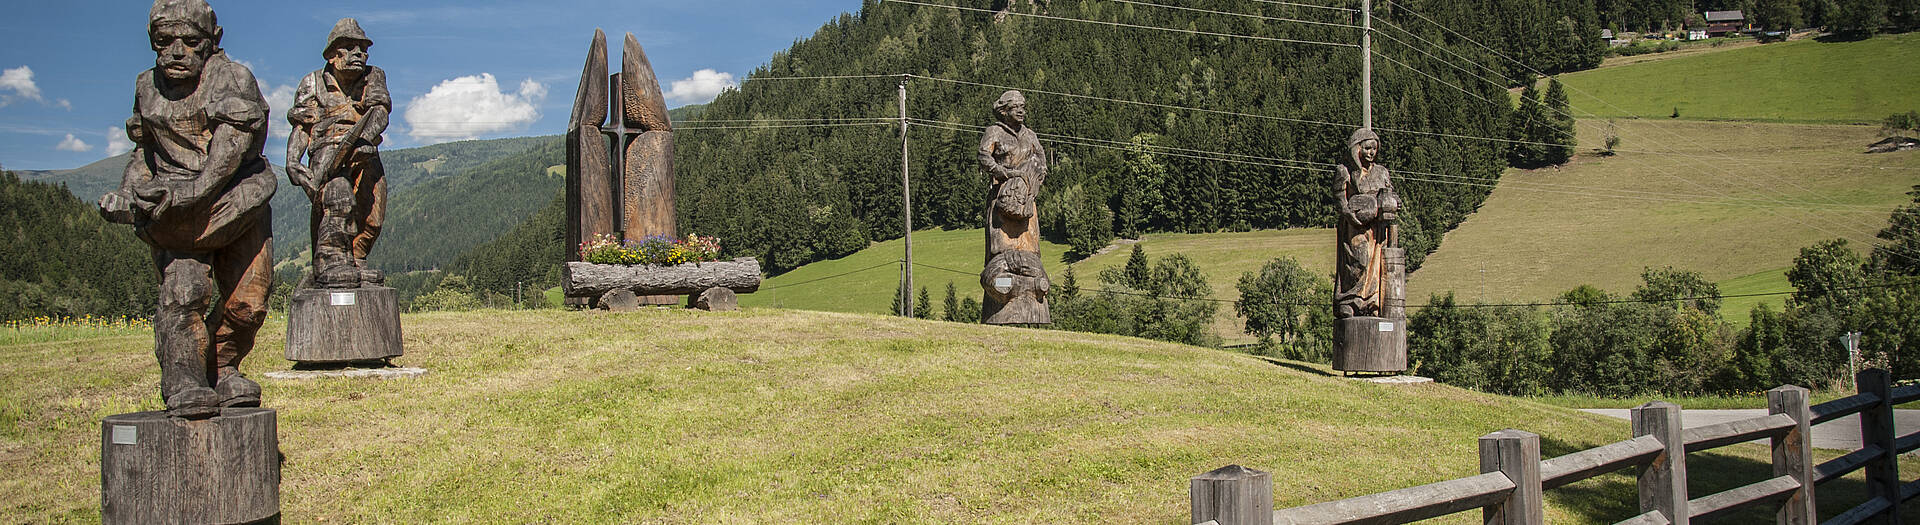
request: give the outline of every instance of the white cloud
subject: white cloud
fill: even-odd
[[[120,127],[108,127],[106,134],[106,152],[108,156],[116,156],[132,150],[134,145],[125,135],[125,130]]]
[[[13,95],[0,94],[0,107],[3,107],[11,102],[15,96],[37,101],[45,102],[39,88],[33,79],[33,73],[29,66],[23,66],[0,71],[0,91],[11,91]]]
[[[262,81],[259,86],[266,99],[270,110],[269,121],[269,128],[272,136],[280,138],[286,138],[290,136],[291,126],[286,119],[286,112],[292,107],[297,88],[292,84],[273,86]]]
[[[683,104],[696,104],[710,102],[722,92],[738,87],[731,73],[718,72],[712,69],[703,69],[695,72],[690,78],[673,81],[664,96],[669,100]]]
[[[69,111],[73,109],[71,102],[67,99],[61,98],[63,99],[57,99],[53,105],[60,107]]]
[[[503,92],[495,77],[488,72],[475,76],[466,76],[443,81],[426,94],[412,99],[403,113],[410,137],[428,144],[477,138],[485,134],[521,128],[541,118],[535,105],[544,100],[548,90],[545,86],[531,79],[524,80],[516,93]]]
[[[73,152],[86,152],[92,150],[93,146],[78,139],[73,134],[66,134],[64,139],[55,147],[57,150]]]

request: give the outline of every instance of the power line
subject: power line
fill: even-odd
[[[1361,26],[1346,24],[1267,16],[1243,13],[1228,12],[1145,2],[1133,0],[1107,0],[1113,2],[1131,5],[1137,5],[1211,14],[1242,17],[1263,20],[1309,24],[1356,29],[1365,29]]]
[[[913,78],[995,89],[1018,90],[1024,93],[1038,93],[1050,95],[1159,108],[1250,118],[1330,126],[1352,129],[1359,127],[1351,124],[1264,115],[1146,102],[1044,90],[983,83],[917,75],[907,75]]]
[[[1267,4],[1282,5],[1296,7],[1311,8],[1357,13],[1359,9],[1341,7],[1292,2],[1273,0],[1253,0],[1253,1]]]
[[[772,290],[797,286],[845,277],[864,272],[886,267],[893,266],[901,262],[897,260],[843,273],[798,282],[763,288],[767,290]]]
[[[723,130],[756,129],[803,128],[818,128],[864,126],[878,126],[891,125],[898,122],[852,122],[848,123],[826,123],[804,124],[773,124],[761,125],[727,126],[681,127],[676,127],[673,131],[698,130]]]
[[[1022,13],[1010,10],[1005,11],[918,2],[910,0],[881,0],[885,2],[900,3],[912,5],[1016,16],[1054,20],[1087,23],[1118,27],[1184,33],[1196,35],[1315,45],[1358,48],[1358,44],[1328,42],[1248,35],[1243,35],[1151,26],[1028,13]]]

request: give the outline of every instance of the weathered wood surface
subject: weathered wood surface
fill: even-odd
[[[1274,523],[1278,525],[1363,524],[1392,524],[1412,522],[1484,507],[1504,500],[1516,486],[1505,474],[1495,472],[1341,500],[1280,510],[1274,512]]]
[[[1684,433],[1680,406],[1667,402],[1653,401],[1632,410],[1632,433],[1638,437],[1653,437],[1662,443],[1662,452],[1643,468],[1637,481],[1639,508],[1643,512],[1657,512],[1671,522],[1682,524],[1689,523],[1688,477]]]
[[[1894,505],[1882,499],[1873,499],[1822,522],[1821,525],[1853,525],[1867,522],[1882,512],[1891,511],[1897,511]]]
[[[627,289],[638,295],[688,295],[716,287],[727,288],[737,293],[751,293],[758,290],[761,283],[760,264],[754,258],[740,258],[735,260],[684,264],[669,266],[647,265],[614,265],[570,262],[565,265],[563,279],[563,290],[568,297],[596,297],[615,289]]]
[[[623,43],[623,56],[621,82],[626,87],[620,91],[623,99],[621,116],[628,126],[650,131],[671,131],[670,117],[657,77],[643,49],[632,34],[628,32]]]
[[[1896,502],[1900,493],[1901,480],[1898,471],[1898,457],[1894,450],[1897,445],[1893,404],[1882,402],[1860,411],[1859,420],[1863,449],[1876,449],[1881,453],[1865,466],[1864,477],[1868,486],[1868,493],[1875,501]],[[1871,368],[1856,373],[1856,381],[1860,395],[1870,395],[1882,400],[1892,399],[1892,377],[1886,369]],[[1899,519],[1890,519],[1886,523],[1897,523]]]
[[[1785,503],[1781,504],[1776,515],[1776,522],[1786,524],[1812,524],[1818,521],[1813,483],[1815,476],[1813,469],[1810,428],[1812,417],[1808,400],[1810,396],[1807,389],[1790,385],[1773,388],[1767,392],[1769,412],[1774,416],[1784,415],[1791,418],[1794,423],[1790,430],[1771,439],[1773,474],[1778,476],[1791,478],[1794,486],[1788,493]]]
[[[1907,385],[1893,389],[1890,396],[1895,406],[1918,400],[1920,400],[1920,385]]]
[[[1481,472],[1486,473],[1502,473],[1515,485],[1506,499],[1483,509],[1483,522],[1489,525],[1544,525],[1544,493],[1540,471],[1541,459],[1539,436],[1530,432],[1508,429],[1481,436],[1478,440]]]
[[[614,312],[631,312],[639,310],[641,303],[639,299],[631,290],[621,289],[615,289],[602,294],[597,301],[599,307]]]
[[[1868,393],[1861,393],[1849,397],[1838,399],[1812,406],[1810,410],[1814,416],[1812,424],[1817,425],[1844,417],[1859,412],[1863,409],[1874,406],[1880,401],[1880,396]]]
[[[1210,521],[1223,525],[1270,525],[1274,523],[1272,482],[1271,473],[1246,468],[1239,465],[1231,465],[1190,478],[1191,524]]]
[[[739,310],[737,294],[728,288],[716,287],[688,297],[688,307],[708,311],[735,311]]]
[[[1650,435],[1627,440],[1568,454],[1543,461],[1541,468],[1544,489],[1551,489],[1622,469],[1645,464],[1663,451],[1665,446]]]
[[[1850,473],[1863,467],[1883,455],[1885,451],[1877,446],[1870,445],[1858,450],[1815,466],[1816,479],[1815,486],[1834,480],[1839,479]]]
[[[639,241],[651,236],[677,237],[675,211],[676,207],[674,163],[674,137],[671,131],[649,131],[632,138],[626,146],[623,165],[624,173],[620,174],[622,226],[626,240]]]
[[[1763,438],[1777,436],[1791,430],[1797,424],[1789,417],[1778,414],[1698,427],[1684,430],[1687,452],[1696,452]]]
[[[1361,316],[1336,320],[1336,340],[1332,367],[1337,370],[1352,372],[1402,372],[1408,369],[1406,322],[1404,318],[1395,319]]]
[[[1751,505],[1772,503],[1789,497],[1803,488],[1801,484],[1789,476],[1780,476],[1762,482],[1744,486],[1692,500],[1688,503],[1693,512],[1692,519],[1702,521],[1709,521]],[[1810,521],[1792,521],[1788,523],[1815,523]]]
[[[286,359],[302,363],[338,363],[386,360],[403,355],[397,296],[393,289],[384,287],[365,287],[346,289],[296,289],[291,300],[287,332]]]
[[[101,472],[102,522],[106,524],[216,523],[259,523],[277,519],[279,512],[280,452],[277,446],[276,411],[262,408],[227,408],[217,417],[200,420],[176,419],[158,411],[114,415],[103,419],[101,426]]]
[[[1673,522],[1668,519],[1658,511],[1650,511],[1619,522],[1614,525],[1671,525]]]
[[[1905,454],[1920,448],[1920,434],[1912,434],[1897,439],[1895,447],[1896,453],[1901,454]]]
[[[605,122],[608,110],[607,53],[604,33],[596,29],[582,73],[566,138],[566,155],[567,169],[565,185],[568,218],[565,231],[566,261],[579,261],[578,248],[582,242],[600,234],[614,234],[614,222],[612,176],[606,140],[599,127]]]

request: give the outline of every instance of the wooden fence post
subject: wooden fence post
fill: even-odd
[[[1543,494],[1539,436],[1529,432],[1507,429],[1479,437],[1481,473],[1502,472],[1516,485],[1506,501],[1483,509],[1483,522],[1490,525],[1542,525],[1544,521]]]
[[[1191,523],[1205,523],[1211,520],[1220,525],[1273,525],[1273,502],[1272,477],[1270,473],[1246,468],[1238,465],[1231,465],[1190,478]]]
[[[1631,410],[1633,436],[1652,436],[1665,446],[1665,451],[1641,470],[1638,482],[1640,512],[1659,511],[1673,525],[1688,525],[1690,518],[1688,499],[1685,441],[1680,406],[1668,402],[1653,401]]]
[[[1871,393],[1881,400],[1873,407],[1859,412],[1863,447],[1879,447],[1883,454],[1865,466],[1865,477],[1871,497],[1886,499],[1890,509],[1871,522],[1899,525],[1901,521],[1899,517],[1901,480],[1898,473],[1898,456],[1895,443],[1896,435],[1890,373],[1886,369],[1874,368],[1859,372],[1856,376],[1859,394]]]
[[[1814,494],[1814,465],[1812,457],[1810,427],[1812,416],[1809,404],[1809,394],[1805,388],[1791,385],[1783,385],[1767,392],[1770,414],[1786,414],[1798,424],[1785,435],[1771,439],[1774,476],[1790,476],[1801,485],[1782,505],[1776,516],[1776,523],[1783,525],[1811,525],[1817,522]]]

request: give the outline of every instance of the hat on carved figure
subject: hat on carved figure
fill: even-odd
[[[325,46],[322,50],[322,57],[326,58],[328,52],[336,46],[342,40],[352,41],[361,44],[362,48],[369,48],[374,44],[360,27],[355,19],[350,17],[339,19],[330,32]]]
[[[217,45],[221,35],[215,13],[205,0],[156,0],[150,11],[149,32],[160,26],[175,23],[183,23],[191,26],[212,38]]]

